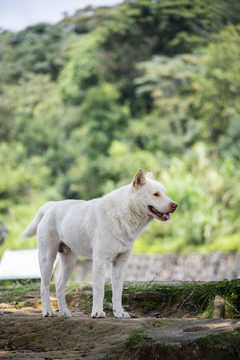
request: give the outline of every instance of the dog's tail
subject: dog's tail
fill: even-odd
[[[35,218],[34,219],[28,226],[24,231],[22,235],[22,238],[29,238],[35,235],[37,231],[37,227],[45,213],[47,209],[48,209],[52,206],[54,202],[52,201],[50,202],[49,202],[40,207],[36,214]]]

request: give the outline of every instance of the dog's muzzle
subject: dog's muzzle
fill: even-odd
[[[170,213],[173,213],[176,209],[178,206],[175,202],[171,202],[169,212],[163,213],[159,211],[155,208],[152,206],[148,206],[149,211],[158,219],[162,221],[165,221],[170,220]]]

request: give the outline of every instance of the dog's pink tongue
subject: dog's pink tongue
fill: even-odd
[[[170,220],[170,214],[168,213],[166,214],[165,215],[166,219],[169,220]]]

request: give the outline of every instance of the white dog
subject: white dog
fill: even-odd
[[[50,303],[49,289],[54,262],[59,251],[61,262],[61,274],[56,289],[59,311],[62,316],[71,316],[65,300],[65,292],[66,284],[75,266],[78,254],[93,260],[92,270],[93,288],[93,298],[92,317],[106,317],[103,308],[105,273],[107,264],[112,263],[113,314],[117,318],[130,318],[129,314],[122,309],[122,292],[124,275],[133,246],[135,240],[150,221],[154,218],[163,221],[171,219],[169,213],[174,212],[178,205],[167,197],[165,187],[153,179],[152,171],[148,170],[145,177],[143,170],[140,169],[131,184],[120,188],[108,194],[101,198],[88,201],[76,200],[67,200],[47,203],[39,209],[33,221],[26,229],[23,234],[24,238],[31,237],[37,233],[37,237],[41,275],[41,291],[43,316],[55,316]]]

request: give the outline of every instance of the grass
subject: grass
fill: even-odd
[[[40,285],[39,281],[35,281],[31,280],[27,281],[21,280],[17,280],[19,281],[1,281],[0,284],[0,303],[8,303],[10,304],[14,302],[26,302],[26,298],[23,297],[29,292],[32,291],[40,292]],[[50,290],[55,292],[55,285],[51,284]]]
[[[198,339],[193,342],[192,343],[193,347],[195,344],[197,348],[208,349],[221,349],[228,353],[232,355],[232,358],[236,359],[240,359],[240,328],[236,328],[233,332],[225,332],[225,333],[206,336]]]
[[[224,298],[226,306],[226,318],[240,317],[240,280],[229,280],[226,279],[218,282],[198,283],[192,282],[175,285],[165,285],[161,283],[154,282],[144,283],[125,283],[123,291],[123,304],[134,305],[141,309],[144,312],[167,310],[176,312],[180,310],[189,312],[194,315],[198,315],[206,318],[208,317],[212,317],[214,299],[218,295]],[[111,284],[107,283],[105,286],[105,299],[107,303],[111,302],[112,296],[112,291]],[[88,284],[87,289],[91,289]]]
[[[124,345],[123,351],[122,360],[151,360],[163,358],[166,359],[212,359],[240,359],[240,328],[237,328],[233,331],[227,331],[220,334],[214,334],[201,337],[193,341],[181,345],[181,347],[161,344],[156,343],[144,335],[144,329],[142,330],[136,331],[129,336]]]
[[[199,283],[190,282],[188,283],[181,283],[178,285],[168,285],[153,282],[147,283],[125,283],[123,291],[123,305],[128,305],[130,312],[136,309],[142,313],[147,313],[156,312],[165,316],[170,316],[175,314],[179,311],[206,318],[212,317],[213,307],[213,302],[217,294],[225,299],[225,318],[240,318],[240,280],[224,280],[219,282]],[[40,283],[37,281],[5,281],[1,282],[0,299],[0,303],[11,303],[14,301],[27,301],[25,295],[30,291],[40,291]],[[81,285],[69,284],[67,287],[67,293],[79,295],[83,301],[87,301],[84,296],[84,291],[91,291],[92,287],[88,284]],[[112,292],[111,285],[107,283],[105,286],[105,301],[111,304]],[[55,292],[55,285],[52,284],[50,290]]]
[[[144,336],[144,331],[147,329],[140,329],[142,330],[137,330],[132,333],[126,341],[124,345],[124,352],[125,352],[136,347],[137,347],[143,343],[151,341],[145,334]]]
[[[214,298],[218,295],[224,298],[226,305],[226,317],[240,317],[240,280],[224,280],[219,282],[199,283],[191,282],[178,285],[166,285],[159,283],[134,283],[124,284],[123,301],[126,299],[126,303],[130,304],[134,302],[146,312],[154,310],[158,310],[159,311],[167,309],[177,311],[181,310],[190,312],[196,315],[200,315],[204,314],[204,317],[212,317],[213,304]],[[105,290],[105,297],[108,302],[111,302],[112,292],[110,284],[107,284]]]

